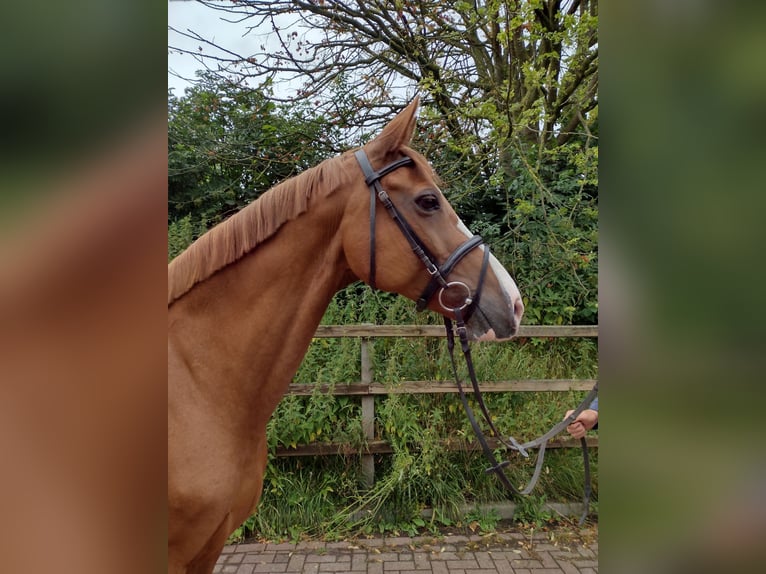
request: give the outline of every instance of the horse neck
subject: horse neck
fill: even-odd
[[[170,331],[172,348],[181,355],[195,385],[211,401],[226,405],[227,417],[237,410],[253,424],[264,424],[285,391],[306,352],[316,329],[333,295],[351,280],[344,258],[338,228],[340,216],[324,210],[324,217],[308,212],[281,227],[277,234],[239,260],[198,285],[171,308]]]

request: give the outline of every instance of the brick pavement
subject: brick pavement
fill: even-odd
[[[482,536],[447,535],[442,537],[378,538],[348,542],[323,542],[317,541],[275,544],[269,543],[243,544],[226,546],[214,569],[214,574],[259,574],[286,573],[309,574],[335,573],[370,574],[592,574],[598,573],[598,545],[596,535],[588,537],[559,537],[554,533],[539,532],[529,536],[516,531]]]

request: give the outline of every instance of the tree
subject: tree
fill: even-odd
[[[469,225],[488,240],[519,279],[528,298],[528,315],[541,322],[593,322],[596,312],[598,185],[598,7],[597,0],[462,0],[447,4],[434,0],[301,0],[224,2],[200,0],[230,18],[251,23],[255,31],[271,30],[279,48],[272,50],[264,40],[256,40],[248,54],[238,54],[193,31],[181,32],[220,55],[194,52],[221,75],[247,81],[292,78],[303,81],[300,89],[280,93],[273,101],[311,102],[314,110],[344,130],[345,142],[355,144],[419,91],[423,100],[418,146],[445,181],[445,192]]]
[[[337,130],[320,116],[315,114],[306,106],[280,106],[269,100],[264,90],[244,87],[203,74],[198,85],[190,89],[181,98],[169,93],[168,110],[169,224],[189,217],[183,228],[196,235],[234,213],[279,182],[318,163],[336,152]]]
[[[175,31],[223,51],[227,56],[200,56],[217,62],[220,69],[241,77],[264,79],[278,75],[303,79],[303,89],[285,98],[292,100],[327,96],[327,89],[342,76],[358,97],[359,121],[381,120],[390,117],[391,108],[400,106],[402,87],[411,92],[413,86],[430,96],[430,101],[457,141],[467,136],[486,136],[487,130],[497,133],[490,146],[518,135],[525,139],[559,146],[590,125],[589,113],[595,108],[598,82],[597,0],[459,0],[449,5],[437,0],[354,1],[350,0],[241,0],[233,2],[201,1],[239,20],[251,21],[255,30],[271,29],[281,48],[267,51],[267,43],[255,42],[250,54],[237,54],[196,33]],[[322,110],[330,115],[334,101],[324,98]],[[482,148],[483,137],[473,142]]]

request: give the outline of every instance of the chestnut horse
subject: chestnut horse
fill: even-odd
[[[524,307],[513,279],[475,235],[471,235],[439,190],[434,173],[423,156],[408,147],[415,125],[417,98],[391,121],[376,138],[356,152],[346,152],[276,186],[234,216],[209,231],[168,265],[168,566],[171,573],[210,573],[230,533],[254,511],[260,497],[267,456],[266,424],[291,381],[335,292],[358,279],[421,302],[423,306],[453,318],[460,308],[472,307],[466,326],[472,339],[505,339],[515,335]],[[438,269],[423,267],[428,258],[434,259]],[[453,301],[460,292],[465,304]]]

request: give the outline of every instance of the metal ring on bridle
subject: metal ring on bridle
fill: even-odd
[[[452,281],[447,283],[447,285],[439,290],[438,296],[438,300],[440,304],[445,310],[449,311],[462,310],[468,307],[473,301],[470,288],[465,283],[458,281]],[[450,306],[446,305],[442,299],[444,292],[454,286],[460,286],[466,290],[466,296],[462,305],[458,307]]]

